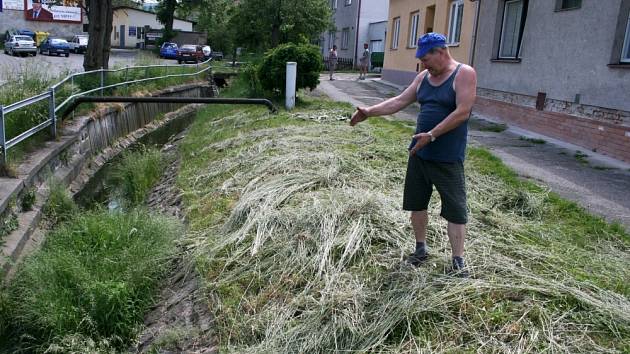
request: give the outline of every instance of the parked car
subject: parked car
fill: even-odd
[[[69,42],[69,46],[70,50],[77,54],[85,52],[87,50],[88,40],[88,36],[86,35],[75,35]]]
[[[177,54],[177,59],[178,63],[193,61],[198,63],[203,60],[204,55],[203,54],[202,47],[197,45],[183,45],[178,49]]]
[[[204,57],[204,60],[209,60],[207,59],[211,58],[212,51],[210,46],[203,46],[202,49]]]
[[[50,56],[54,54],[59,55],[64,54],[67,58],[69,55],[69,43],[64,39],[60,38],[48,37],[40,46],[40,55],[45,53]]]
[[[164,42],[160,48],[160,55],[159,53],[160,58],[171,59],[175,59],[177,58],[177,54],[178,46],[176,43],[168,42]]]
[[[213,60],[223,60],[223,53],[219,51],[213,51],[211,54]]]
[[[37,49],[35,43],[31,37],[23,35],[12,35],[9,40],[4,43],[4,53],[14,56],[19,54],[23,56],[24,55],[33,54],[33,56],[37,56]]]
[[[11,36],[18,35],[22,35],[31,37],[31,39],[35,39],[35,32],[32,31],[28,29],[14,29],[14,28],[6,31],[4,36],[4,40],[5,42],[10,40]]]

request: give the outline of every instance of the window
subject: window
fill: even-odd
[[[329,49],[331,49],[335,43],[336,38],[336,32],[334,31],[330,31],[329,34],[329,38],[328,45]]]
[[[352,4],[352,0],[345,0],[345,6],[350,6]]]
[[[522,38],[522,30],[525,22],[524,5],[524,0],[506,0],[503,15],[503,19],[499,49],[499,59],[514,59],[518,58],[521,40]]]
[[[630,63],[630,14],[629,12],[628,19],[626,25],[624,44],[623,48],[620,62],[625,63]]]
[[[392,34],[391,49],[396,49],[398,48],[398,44],[400,27],[400,17],[396,17],[398,18],[394,18],[392,26]]]
[[[410,23],[409,38],[408,47],[411,48],[415,48],[417,45],[418,32],[419,18],[419,12],[415,12],[410,15],[411,20]]]
[[[371,40],[370,43],[371,52],[373,53],[376,52],[383,52],[384,50],[384,44],[382,40]]]
[[[463,15],[463,11],[464,5],[463,0],[456,0],[451,3],[450,10],[449,28],[448,35],[448,43],[455,44],[460,42],[461,30]]]
[[[564,10],[577,9],[581,7],[582,0],[556,0],[556,11]]]
[[[331,0],[331,9],[335,10],[336,9],[337,9],[338,0]]]
[[[342,49],[348,49],[349,41],[349,28],[345,28],[343,29],[342,29],[341,48]]]

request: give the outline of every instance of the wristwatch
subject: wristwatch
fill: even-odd
[[[430,142],[434,142],[436,139],[430,130],[427,134],[430,136]]]

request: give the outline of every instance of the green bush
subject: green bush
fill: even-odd
[[[174,249],[172,242],[180,232],[179,224],[159,216],[136,210],[128,213],[110,212],[99,210],[78,215],[47,236],[46,241],[41,250],[21,264],[13,281],[0,298],[1,318],[0,330],[21,342],[21,347],[29,351],[42,351],[62,345],[69,338],[75,337],[98,342],[106,341],[124,350],[134,336],[157,292],[159,280],[168,268],[168,260]]]
[[[262,63],[258,67],[258,77],[263,88],[272,92],[284,94],[285,90],[286,72],[286,62],[297,62],[297,76],[296,89],[304,88],[315,89],[319,82],[319,74],[323,68],[323,65],[319,48],[313,45],[303,44],[298,45],[290,43],[280,46],[267,52],[264,57]]]

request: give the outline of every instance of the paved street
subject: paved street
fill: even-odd
[[[38,54],[36,57],[13,57],[0,52],[0,83],[10,80],[15,75],[22,70],[27,70],[32,67],[37,72],[44,72],[51,76],[58,76],[67,71],[72,72],[83,71],[83,55],[71,53],[69,57],[59,56],[50,56]],[[148,56],[153,57],[153,53],[148,51],[128,50],[113,49],[110,55],[110,67],[129,65],[133,65],[138,58],[144,56]],[[164,63],[176,64],[176,61],[159,59],[154,59]]]
[[[513,127],[499,133],[483,130],[494,120],[474,113],[470,125],[469,136],[472,145],[478,145],[489,149],[522,177],[547,186],[553,191],[565,198],[575,201],[591,212],[603,216],[611,221],[620,221],[630,231],[630,200],[627,193],[630,188],[630,164],[615,160],[580,147]],[[364,81],[357,81],[358,74],[342,74],[335,74],[336,81],[329,81],[326,75],[319,76],[321,83],[317,89],[334,99],[355,105],[370,105],[396,95],[401,88],[384,84],[379,78],[370,78]],[[415,122],[419,106],[413,105],[395,115],[399,119]],[[524,140],[528,138],[545,140],[545,144],[537,144]],[[577,151],[585,155],[585,158],[576,158]]]

